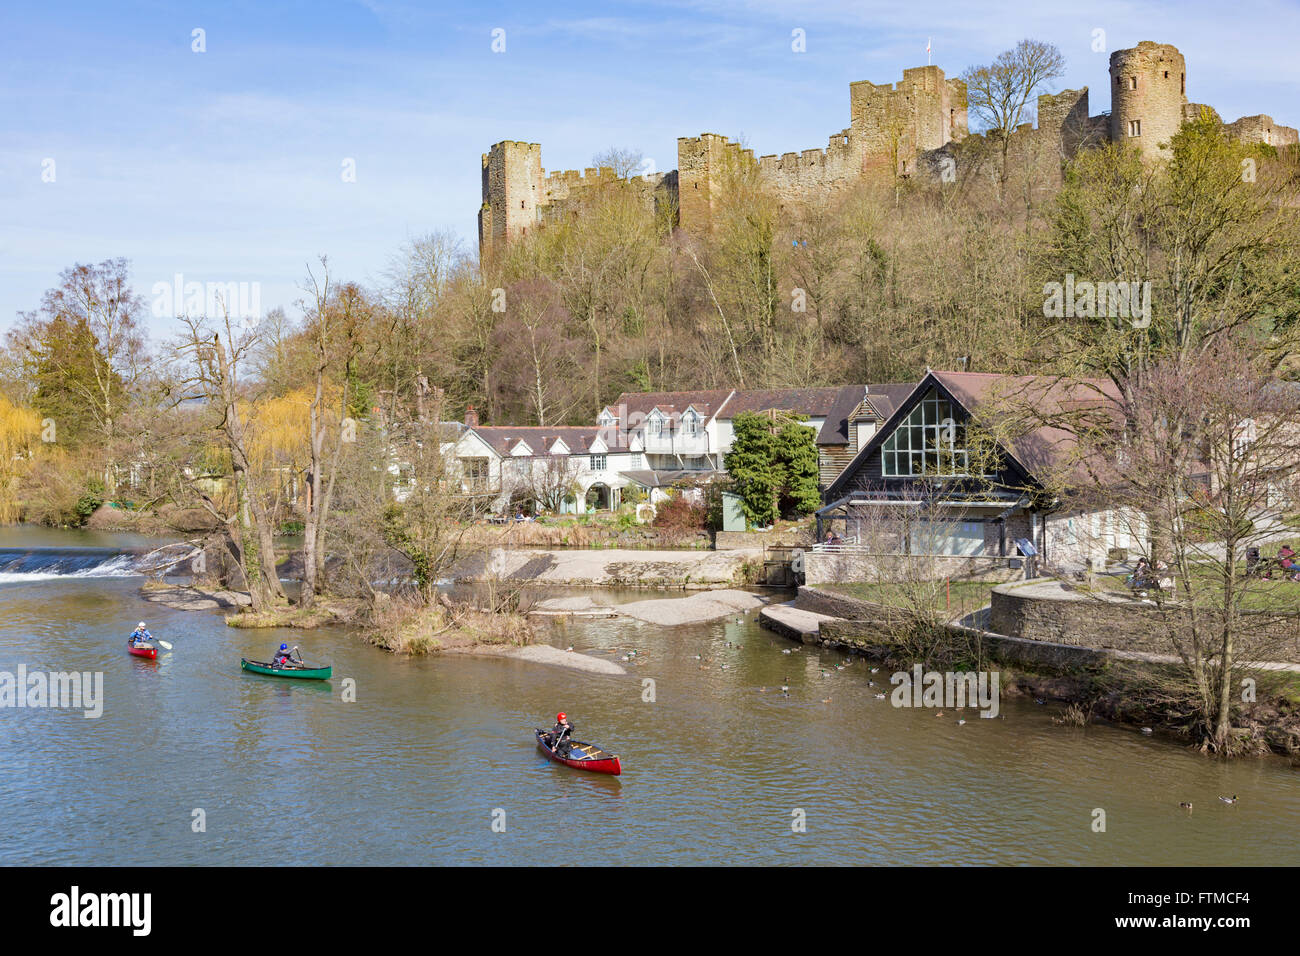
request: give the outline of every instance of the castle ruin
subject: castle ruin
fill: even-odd
[[[783,205],[810,201],[879,173],[907,176],[944,155],[968,136],[967,93],[963,80],[947,78],[938,66],[904,69],[902,82],[878,85],[865,80],[850,84],[850,126],[830,136],[827,147],[759,157],[756,162],[761,181]],[[1175,46],[1142,41],[1136,47],[1112,52],[1109,65],[1111,105],[1109,114],[1090,116],[1087,87],[1037,97],[1038,127],[1025,123],[1012,134],[1017,153],[1031,147],[1068,161],[1080,148],[1106,142],[1129,143],[1153,160],[1179,128],[1209,106],[1188,102],[1186,64]],[[545,173],[538,144],[503,140],[482,156],[482,203],[479,215],[480,254],[485,257],[558,216],[576,210],[584,195],[619,178],[608,168]],[[678,170],[625,179],[648,205],[672,205],[680,228],[697,235],[709,231],[721,199],[722,173],[737,160],[754,162],[753,152],[719,134],[678,138]],[[1286,147],[1300,142],[1297,129],[1276,124],[1268,115],[1240,117],[1224,127],[1240,141]]]

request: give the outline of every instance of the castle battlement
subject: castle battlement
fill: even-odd
[[[596,187],[620,181],[634,185],[647,203],[672,203],[682,229],[697,233],[707,232],[715,220],[727,170],[737,163],[755,164],[764,186],[784,205],[815,201],[874,175],[909,175],[925,165],[931,168],[968,136],[967,88],[963,80],[948,77],[938,65],[904,68],[901,80],[878,84],[865,79],[849,83],[849,126],[830,136],[826,147],[755,156],[753,151],[716,132],[678,138],[678,170],[620,180],[610,168],[545,172],[540,165],[540,145],[504,139],[483,156],[483,199],[479,217],[481,253],[515,240],[566,209],[579,215],[578,202]],[[1173,45],[1144,40],[1131,48],[1112,52],[1109,63],[1111,110],[1090,116],[1088,87],[1038,96],[1038,125],[1020,124],[1013,133],[1012,157],[1040,157],[1059,166],[1082,148],[1110,141],[1131,144],[1150,160],[1160,157],[1160,146],[1209,106],[1188,101],[1186,63]],[[1239,118],[1224,128],[1241,141],[1284,147],[1300,143],[1296,129],[1276,123],[1271,116],[1261,114]]]

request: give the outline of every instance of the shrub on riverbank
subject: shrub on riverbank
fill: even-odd
[[[535,632],[524,615],[513,611],[493,611],[444,599],[427,605],[403,599],[386,598],[376,602],[369,611],[363,623],[366,639],[372,644],[397,653],[417,655],[449,651],[471,651],[475,648],[490,645],[527,646],[535,641]]]
[[[247,611],[226,617],[227,626],[243,628],[267,628],[286,627],[304,629],[310,629],[331,625],[352,623],[359,611],[359,601],[320,598],[311,608],[304,608],[299,605],[266,608],[260,611]]]

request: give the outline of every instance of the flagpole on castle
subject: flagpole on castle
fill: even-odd
[[[932,38],[928,37],[927,40],[927,65],[932,65],[931,56],[931,42]]]

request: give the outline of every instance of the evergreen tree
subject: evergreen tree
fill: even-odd
[[[773,419],[758,413],[747,412],[737,415],[733,423],[735,435],[731,450],[724,458],[724,465],[740,498],[747,521],[753,526],[769,526],[781,515],[805,515],[820,507],[818,456],[814,429],[788,418]]]
[[[779,485],[778,467],[776,461],[776,443],[769,419],[756,413],[746,412],[736,416],[733,422],[734,436],[731,449],[724,457],[724,465],[740,498],[742,508],[749,526],[769,526],[778,518],[777,497]]]
[[[101,382],[108,382],[108,393],[115,405],[125,404],[125,387],[121,378],[108,365],[96,339],[85,320],[56,317],[45,324],[36,326],[29,342],[28,360],[30,377],[35,387],[32,404],[42,417],[55,421],[59,443],[72,447],[102,438],[105,431],[94,400],[102,393]]]
[[[819,475],[819,463],[814,429],[793,421],[789,421],[780,427],[774,442],[777,460],[780,467],[779,504],[782,514],[807,515],[820,508],[821,498],[818,487]]]

